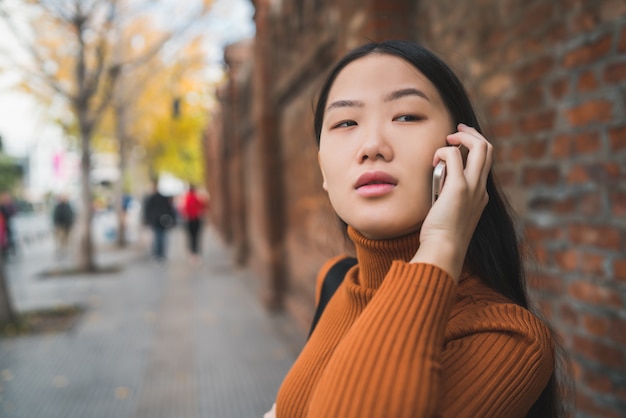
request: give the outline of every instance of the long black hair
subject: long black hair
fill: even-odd
[[[489,199],[470,242],[466,256],[465,265],[469,272],[479,277],[495,290],[522,307],[529,309],[524,268],[518,237],[510,208],[505,198],[498,189],[490,171],[486,184]],[[330,90],[338,74],[350,63],[365,56],[373,54],[384,54],[398,57],[411,64],[425,76],[436,88],[450,114],[454,126],[463,123],[481,132],[480,125],[466,90],[454,72],[436,55],[422,46],[408,41],[392,40],[379,43],[369,43],[352,50],[334,65],[322,86],[315,109],[314,126],[317,142],[319,146],[324,114]],[[548,384],[529,412],[528,417],[559,417],[561,408],[556,373],[553,374]]]

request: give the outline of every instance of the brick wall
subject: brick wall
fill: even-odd
[[[484,111],[484,126],[496,145],[498,175],[522,220],[529,249],[535,262],[528,266],[533,298],[561,336],[570,354],[576,379],[579,416],[617,417],[626,415],[626,281],[624,277],[626,238],[626,115],[624,111],[626,92],[626,2],[622,1],[518,1],[496,2],[421,1],[417,20],[428,24],[418,26],[415,37],[443,55],[465,78],[476,102]]]
[[[249,77],[230,81],[242,86],[251,80],[254,87],[244,99],[253,101],[254,107],[238,114],[238,120],[249,119],[255,128],[246,141],[217,132],[213,149],[227,149],[219,140],[240,143],[239,157],[230,154],[211,169],[213,186],[218,188],[216,179],[231,177],[222,166],[230,165],[244,171],[237,184],[228,183],[223,213],[231,234],[245,221],[239,240],[248,250],[244,261],[259,277],[268,306],[286,310],[306,328],[312,315],[313,283],[318,266],[330,255],[349,249],[341,237],[321,185],[312,128],[312,102],[327,67],[345,51],[370,39],[409,38],[423,43],[443,57],[463,79],[478,108],[485,133],[496,144],[496,173],[520,218],[520,228],[527,242],[529,277],[532,298],[560,335],[572,361],[579,417],[626,417],[626,112],[626,0],[580,1],[498,0],[466,1],[451,0],[393,1],[285,1],[256,0],[257,34],[253,50],[254,69]],[[237,106],[230,101],[238,95],[236,90],[224,93],[224,115]],[[229,216],[228,205],[244,207],[244,217]],[[239,203],[229,194],[239,194]]]

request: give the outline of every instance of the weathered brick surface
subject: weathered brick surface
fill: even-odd
[[[316,148],[311,131],[311,104],[324,72],[346,50],[367,41],[395,37],[417,40],[442,56],[464,80],[481,117],[483,128],[496,148],[495,171],[521,218],[520,222],[533,260],[529,278],[532,299],[561,335],[571,358],[576,384],[579,417],[626,415],[626,345],[623,338],[626,299],[626,0],[485,1],[432,0],[273,2],[257,0],[257,31],[253,79],[258,85],[250,100],[266,109],[263,119],[246,112],[237,118],[254,120],[253,134],[245,145],[244,182],[230,191],[245,195],[247,222],[245,237],[249,250],[248,265],[267,274],[265,290],[305,326],[312,313],[313,280],[320,263],[330,254],[349,249],[338,234],[316,170]],[[280,170],[268,172],[268,160],[272,151],[279,154]],[[273,218],[267,213],[268,199],[279,205],[281,218]],[[276,269],[276,257],[284,263]],[[271,182],[259,180],[270,174]],[[223,142],[238,140],[224,136]]]

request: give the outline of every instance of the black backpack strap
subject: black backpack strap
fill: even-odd
[[[323,280],[319,302],[316,308],[309,334],[309,338],[313,332],[326,306],[342,282],[349,269],[357,263],[357,259],[353,257],[346,257],[334,264],[329,270]]]

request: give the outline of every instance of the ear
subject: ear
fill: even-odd
[[[320,168],[321,173],[323,178],[323,182],[322,186],[325,191],[328,191],[328,187],[327,183],[326,176],[322,167],[320,155],[319,151],[318,154],[318,164]]]

